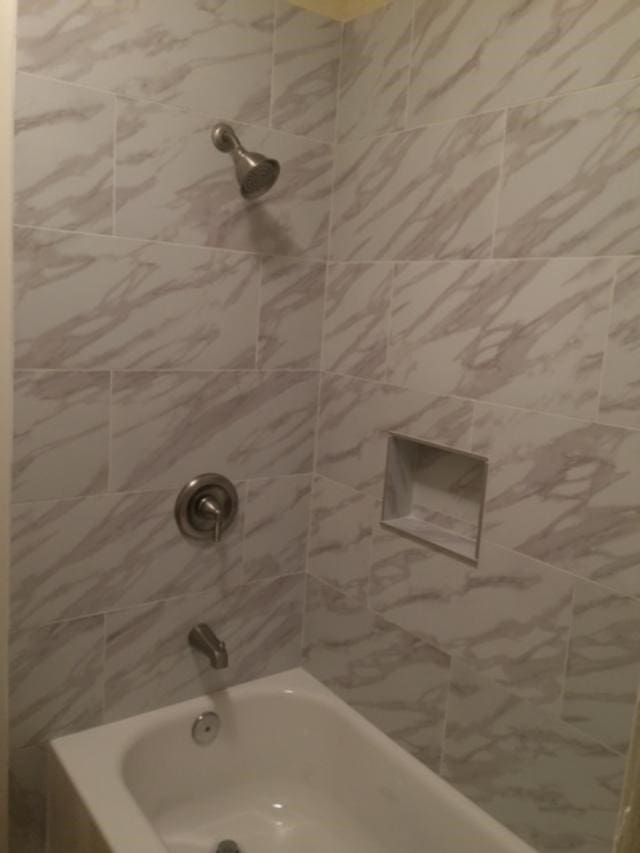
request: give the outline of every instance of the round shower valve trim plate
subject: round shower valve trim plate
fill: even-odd
[[[231,525],[238,511],[238,496],[236,488],[229,479],[219,474],[205,473],[197,476],[184,486],[177,497],[174,510],[176,522],[181,532],[185,537],[216,542],[220,541],[222,535]]]

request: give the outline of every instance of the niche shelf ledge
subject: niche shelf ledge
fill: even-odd
[[[397,433],[390,433],[388,437],[387,456],[381,524],[387,528],[420,540],[470,561],[477,562],[480,544],[487,478],[488,460],[484,457]]]

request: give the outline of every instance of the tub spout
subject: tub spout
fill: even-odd
[[[228,668],[228,655],[225,643],[219,639],[209,626],[204,623],[199,623],[189,631],[188,639],[189,645],[193,648],[205,654],[209,659],[212,667],[216,669]]]

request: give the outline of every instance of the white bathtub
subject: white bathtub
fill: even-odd
[[[304,671],[295,670],[53,741],[50,775],[51,811],[51,853],[212,853],[222,839],[235,839],[243,853],[530,853],[536,852],[406,753]],[[205,747],[192,741],[191,726],[198,714],[213,709],[221,716],[221,729],[216,740]]]

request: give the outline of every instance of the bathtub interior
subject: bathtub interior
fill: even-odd
[[[222,839],[232,838],[244,853],[388,853],[392,851],[450,853],[473,849],[477,853],[528,853],[532,851],[399,748],[307,674],[296,669],[291,673],[219,693],[205,700],[188,703],[183,713],[151,726],[128,747],[122,758],[122,778],[129,792],[170,853],[211,853]],[[197,714],[214,708],[222,723],[217,739],[206,747],[194,744],[190,727]]]

